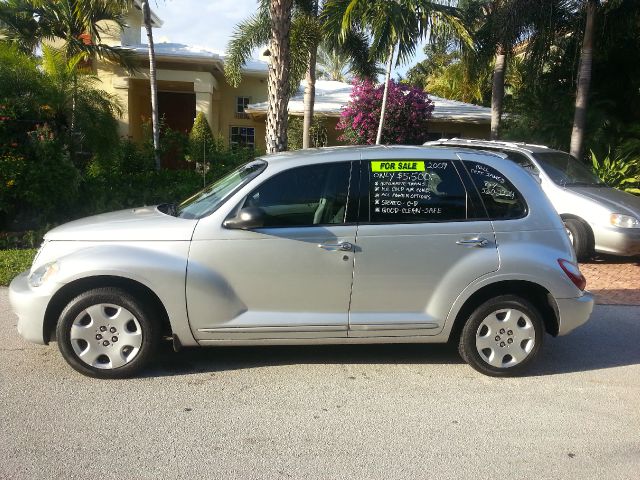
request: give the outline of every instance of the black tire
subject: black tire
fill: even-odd
[[[128,378],[139,372],[150,360],[159,342],[160,336],[159,324],[154,322],[154,309],[125,291],[117,288],[97,288],[83,293],[71,300],[61,314],[56,329],[57,342],[62,355],[69,365],[81,374],[94,378],[109,379]],[[87,361],[98,354],[94,362]]]
[[[590,238],[588,228],[584,223],[576,219],[566,219],[564,222],[566,228],[571,235],[573,247],[578,260],[581,261],[589,260],[593,254],[590,242]]]
[[[540,315],[536,308],[528,301],[516,295],[504,295],[489,300],[475,309],[465,324],[460,336],[458,349],[463,360],[480,373],[490,376],[498,377],[519,375],[527,369],[537,356],[543,343],[544,333],[543,323]],[[503,312],[502,311],[518,312],[504,324],[504,328],[489,329],[485,323],[495,312],[500,312],[496,317],[498,321]],[[487,342],[491,344],[488,348],[482,349],[482,344],[476,342]],[[527,336],[532,337],[532,343],[522,338]],[[518,362],[511,364],[518,357],[523,357]],[[489,363],[489,358],[501,366]],[[511,325],[517,325],[517,330]],[[524,321],[524,325],[519,324]]]

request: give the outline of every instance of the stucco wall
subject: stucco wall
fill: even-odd
[[[217,111],[219,127],[217,133],[223,137],[227,143],[229,142],[230,130],[231,126],[247,127],[251,127],[255,128],[255,140],[257,149],[263,151],[267,148],[265,140],[266,132],[265,121],[258,121],[248,118],[236,118],[235,110],[236,108],[236,98],[239,96],[246,97],[250,97],[251,104],[266,101],[267,95],[267,89],[266,78],[261,78],[253,76],[244,76],[242,81],[238,87],[234,88],[226,82],[223,75],[215,75],[218,81],[219,89],[216,96],[214,107]]]

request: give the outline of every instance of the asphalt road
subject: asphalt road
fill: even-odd
[[[640,307],[598,306],[590,323],[567,337],[547,340],[541,360],[528,378],[493,379],[479,375],[461,362],[453,350],[445,346],[369,346],[196,349],[174,354],[166,349],[145,377],[126,381],[97,381],[80,376],[64,364],[55,344],[45,347],[27,344],[17,336],[5,289],[0,289],[0,478],[128,479],[195,478],[226,479],[292,478],[297,479],[640,479]]]

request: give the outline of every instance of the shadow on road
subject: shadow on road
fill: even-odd
[[[454,346],[435,344],[290,346],[189,348],[175,354],[167,343],[161,349],[152,368],[146,372],[146,376],[151,377],[180,375],[298,364],[389,364],[424,365],[426,369],[430,365],[457,364],[462,363]],[[568,336],[555,338],[545,336],[546,343],[538,360],[529,372],[529,376],[551,375],[603,369],[640,364],[640,320],[637,316],[638,307],[600,306],[591,321]]]
[[[163,346],[153,367],[146,373],[149,377],[176,375],[267,367],[272,366],[303,364],[396,364],[410,365],[423,364],[427,366],[431,364],[455,364],[462,363],[454,347],[441,344],[430,345],[418,344],[394,345],[338,345],[239,347],[213,347],[184,349],[177,353],[173,352],[168,345]]]

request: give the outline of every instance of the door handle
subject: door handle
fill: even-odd
[[[353,249],[353,245],[349,242],[340,242],[342,243],[332,244],[318,244],[318,247],[327,250],[332,251],[336,250],[337,251],[352,251]]]
[[[476,237],[476,238],[461,240],[456,241],[456,244],[464,246],[473,247],[483,247],[488,245],[489,241],[485,238],[480,237]]]

